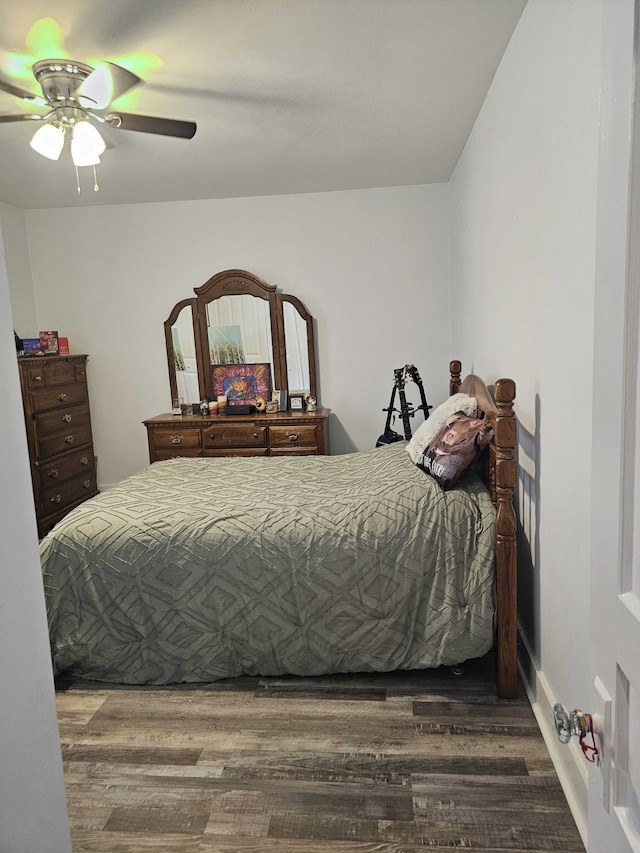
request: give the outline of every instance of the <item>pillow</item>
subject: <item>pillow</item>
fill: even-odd
[[[488,421],[470,417],[459,412],[450,416],[444,425],[427,448],[418,466],[433,477],[445,490],[452,488],[481,452],[490,442],[493,435],[493,429]]]
[[[456,393],[432,411],[429,417],[420,426],[410,440],[406,448],[413,462],[417,465],[431,441],[442,428],[449,417],[456,412],[460,411],[469,416],[475,417],[477,413],[477,402],[475,398],[464,393]]]

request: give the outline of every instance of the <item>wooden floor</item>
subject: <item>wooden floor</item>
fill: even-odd
[[[312,678],[244,678],[200,686],[168,688],[115,688],[61,679],[56,692],[74,853],[143,853],[207,853],[266,853],[414,853],[428,849],[460,847],[486,851],[584,851],[583,846],[526,698],[511,703],[494,698],[491,658],[468,666],[465,675],[456,677],[447,669],[424,672]]]

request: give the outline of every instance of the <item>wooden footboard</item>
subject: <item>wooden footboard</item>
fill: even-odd
[[[478,413],[483,412],[494,428],[494,437],[488,460],[488,483],[496,510],[496,572],[497,606],[496,646],[497,656],[497,691],[500,698],[516,699],[518,688],[517,659],[517,575],[516,518],[513,503],[517,472],[515,457],[517,428],[513,405],[516,393],[515,382],[509,378],[496,380],[493,396],[481,377],[470,374],[461,380],[461,361],[450,361],[450,393],[462,392],[475,396],[478,402]]]

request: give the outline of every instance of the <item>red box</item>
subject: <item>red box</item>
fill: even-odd
[[[61,337],[58,339],[59,353],[61,355],[68,355],[70,351],[69,350],[69,343],[67,337]]]
[[[58,339],[58,331],[39,331],[40,344],[42,352],[46,354],[58,354],[59,350]]]

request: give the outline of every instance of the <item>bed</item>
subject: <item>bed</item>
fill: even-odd
[[[479,376],[461,377],[459,361],[450,363],[450,392],[469,394],[493,427],[494,438],[486,457],[486,477],[470,472],[451,490],[444,490],[410,459],[405,441],[341,456],[314,456],[299,458],[179,458],[155,463],[73,510],[40,543],[54,671],[110,683],[160,685],[187,682],[209,682],[241,675],[299,675],[415,669],[458,664],[497,648],[497,692],[506,699],[517,696],[515,597],[515,518],[512,502],[515,480],[515,385],[510,379],[496,382],[493,396]]]

